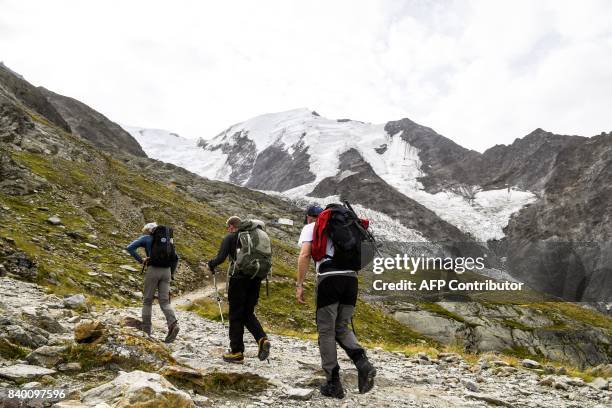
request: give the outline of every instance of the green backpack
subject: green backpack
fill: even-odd
[[[238,235],[237,256],[234,265],[232,275],[237,274],[254,278],[267,278],[271,270],[272,262],[271,240],[265,230],[265,223],[258,220],[247,220],[240,223],[238,227]]]

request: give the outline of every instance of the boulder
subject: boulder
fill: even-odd
[[[3,338],[4,337],[14,344],[26,347],[32,349],[34,349],[47,344],[49,336],[49,333],[42,329],[29,325],[22,321],[12,321],[3,328],[4,332]],[[0,326],[4,326],[1,323]],[[14,323],[16,324],[9,324]]]
[[[47,310],[38,310],[31,312],[28,310],[24,310],[22,314],[25,320],[38,327],[50,333],[63,333],[67,330],[54,318],[50,314]]]
[[[67,349],[68,351],[68,346],[43,346],[38,348],[25,357],[29,364],[35,365],[42,366],[50,368],[55,366],[64,360],[62,355]]]
[[[86,305],[86,299],[84,295],[82,294],[78,294],[71,296],[67,297],[63,300],[64,304],[64,307],[71,309],[77,309],[84,308]]]
[[[533,369],[538,369],[542,368],[541,364],[536,361],[529,359],[524,359],[521,361],[521,365],[526,368]]]
[[[77,343],[91,343],[95,342],[103,336],[105,332],[105,328],[104,324],[99,321],[95,320],[83,320],[75,326],[74,331],[74,338]]]
[[[33,365],[21,364],[16,364],[10,366],[0,367],[0,378],[4,378],[18,382],[26,380],[30,380],[38,378],[47,375],[53,375],[57,371],[43,367]]]
[[[444,344],[450,344],[455,343],[463,336],[461,334],[465,327],[462,323],[452,319],[448,319],[426,311],[408,311],[404,312],[396,312],[394,315],[395,319],[427,337],[430,337]]]
[[[593,388],[601,390],[607,390],[609,389],[609,385],[608,380],[605,379],[601,377],[596,377],[590,384]]]
[[[114,407],[139,407],[180,408],[195,407],[195,404],[189,395],[173,386],[170,382],[157,373],[149,373],[141,371],[133,371],[128,373],[122,372],[112,381],[85,392],[82,396],[81,401],[87,406],[94,406],[98,404],[107,404]]]

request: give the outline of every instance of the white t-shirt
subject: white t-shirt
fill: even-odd
[[[313,236],[314,232],[315,222],[305,225],[302,230],[298,242],[298,246],[302,246],[303,243],[313,241]],[[317,274],[323,275],[340,274],[354,274],[356,271],[345,270],[322,272],[324,273],[319,273],[319,268],[322,263],[328,259],[323,259],[315,263]],[[332,241],[328,238],[326,248],[326,253],[329,257],[333,257],[334,253],[334,249]]]

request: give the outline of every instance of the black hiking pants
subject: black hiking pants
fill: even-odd
[[[337,360],[337,352],[336,343],[342,347],[352,361],[356,363],[366,357],[365,351],[359,343],[353,331],[349,327],[356,305],[358,290],[358,279],[354,276],[335,275],[322,278],[317,285],[316,300],[317,305],[316,318],[318,337],[322,366],[328,380],[338,375],[339,367]]]
[[[244,347],[243,336],[245,327],[253,336],[257,342],[266,335],[254,312],[258,302],[261,284],[261,279],[256,279],[232,277],[229,281],[228,293],[229,313],[229,326],[230,348],[233,353],[240,352],[244,352]]]

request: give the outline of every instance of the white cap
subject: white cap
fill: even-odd
[[[158,226],[155,222],[153,222],[145,224],[142,230],[143,233],[152,233],[154,229]]]

